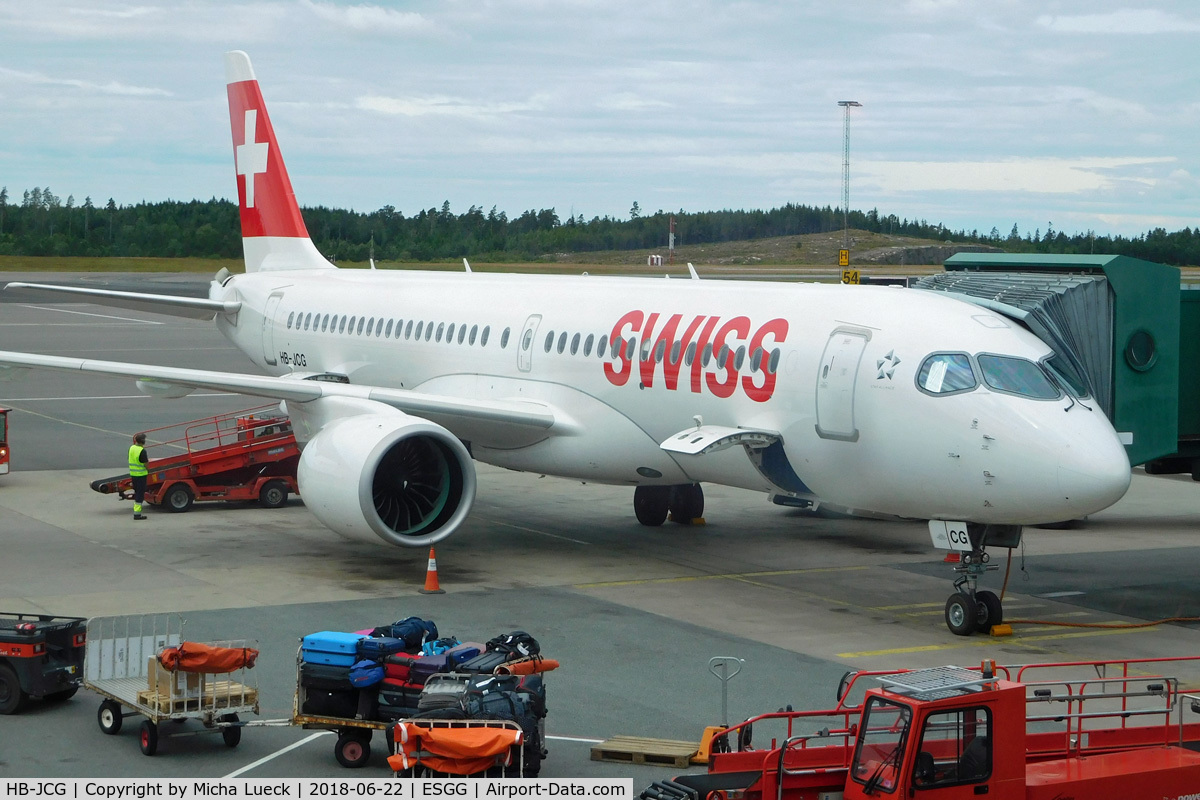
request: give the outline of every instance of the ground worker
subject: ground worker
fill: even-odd
[[[146,520],[146,516],[142,514],[142,505],[146,489],[148,472],[148,458],[145,447],[146,437],[145,433],[136,433],[133,438],[133,444],[129,447],[128,458],[129,472],[133,486],[133,520]]]

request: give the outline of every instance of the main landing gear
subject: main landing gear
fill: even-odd
[[[964,637],[975,632],[988,633],[993,626],[1003,623],[1003,610],[1000,598],[992,591],[978,589],[978,580],[985,572],[997,570],[998,566],[990,564],[990,557],[985,547],[989,543],[1012,548],[1019,545],[1021,530],[1019,526],[989,526],[970,524],[968,529],[972,550],[961,554],[960,563],[953,568],[958,575],[954,581],[955,592],[947,599],[945,606],[945,620],[950,632]]]
[[[648,526],[660,526],[666,521],[669,514],[672,521],[685,524],[690,524],[703,518],[704,502],[703,492],[699,483],[662,486],[639,486],[635,488],[634,501],[634,509],[639,523]]]

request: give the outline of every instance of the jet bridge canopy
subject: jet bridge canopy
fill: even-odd
[[[1131,463],[1138,464],[1176,452],[1178,444],[1180,308],[1179,269],[1126,256],[974,253],[959,253],[945,260],[945,272],[919,279],[913,287],[955,294],[1021,322],[1051,346],[1085,379],[1093,397],[1124,437]]]

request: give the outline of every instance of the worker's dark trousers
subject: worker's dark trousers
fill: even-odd
[[[132,476],[131,480],[133,485],[134,498],[133,513],[136,518],[142,516],[142,505],[144,498],[147,482],[147,476]]]

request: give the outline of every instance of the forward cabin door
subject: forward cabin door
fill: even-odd
[[[528,318],[522,330],[518,343],[518,367],[521,372],[530,372],[532,367],[532,355],[536,332],[542,318],[541,314],[534,314]]]
[[[262,318],[262,341],[264,360],[267,365],[276,365],[278,360],[274,343],[274,318],[282,297],[282,293],[274,293],[269,296]]]
[[[869,331],[857,328],[839,327],[833,331],[826,345],[820,364],[816,388],[817,434],[823,438],[851,441],[857,441],[859,434],[855,421],[854,410],[855,386],[862,356],[870,336]]]

